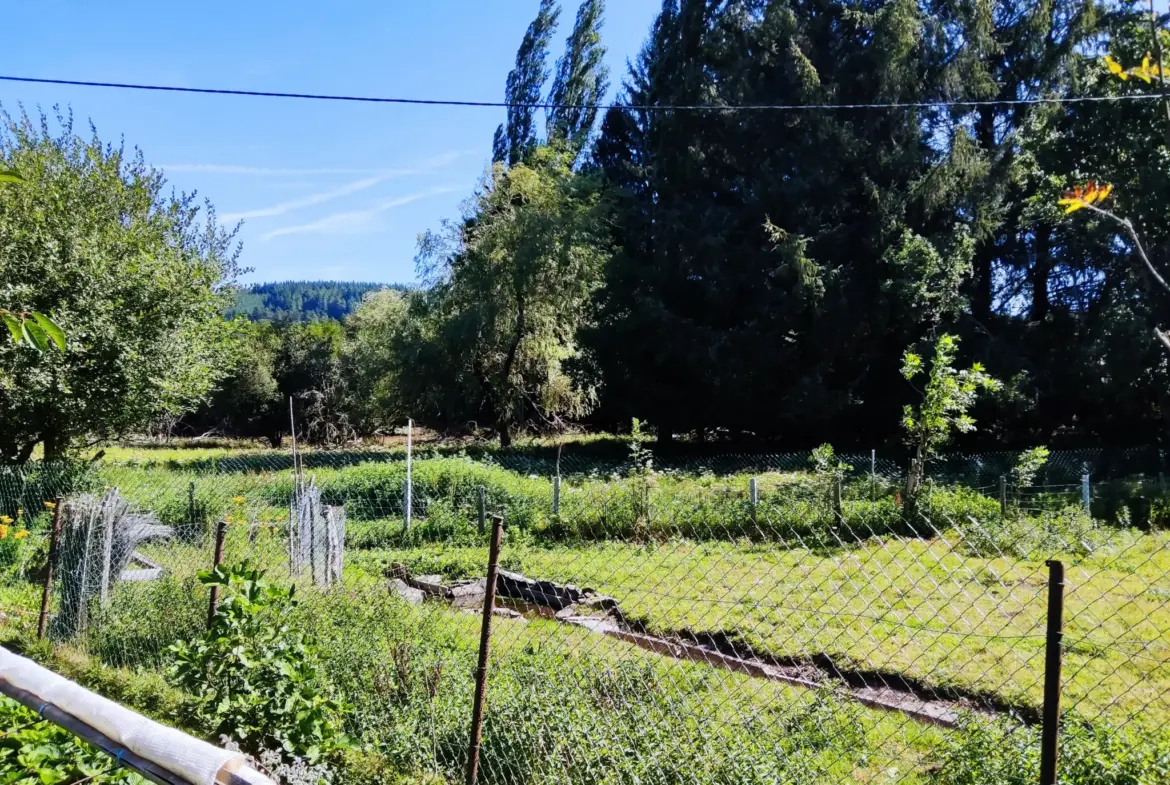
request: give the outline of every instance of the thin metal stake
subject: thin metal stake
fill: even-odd
[[[476,686],[466,774],[466,785],[476,785],[482,734],[482,726],[486,689],[486,681],[494,605],[498,572],[498,563],[503,531],[503,517],[499,515],[492,515],[493,528],[489,556],[478,663],[476,674]]]
[[[227,526],[227,522],[222,520],[217,523],[216,533],[213,568],[217,567],[222,563],[224,552],[224,548]],[[219,590],[219,585],[212,585],[210,595],[207,624],[208,628],[211,628],[218,608]]]
[[[478,488],[478,531],[481,535],[485,533],[486,527],[486,488],[481,484]]]
[[[190,480],[188,490],[188,524],[190,528],[190,535],[193,539],[195,535],[196,519],[195,490],[195,482]]]
[[[404,490],[404,521],[405,529],[409,531],[412,519],[412,420],[408,419],[406,451],[406,472]]]
[[[61,520],[63,501],[59,496],[54,503],[52,526],[45,578],[42,595],[37,635],[38,639],[44,639],[46,634],[54,566],[58,556],[59,539],[62,525]]]
[[[1090,502],[1090,475],[1087,473],[1082,475],[1082,500],[1084,509],[1086,513],[1090,512],[1091,507]]]
[[[1046,563],[1049,568],[1049,586],[1046,639],[1041,747],[1041,785],[1057,785],[1058,745],[1059,739],[1064,593],[1065,581],[1064,564],[1059,561],[1053,560]]]
[[[1002,518],[1006,518],[1008,513],[1007,500],[1007,480],[1005,475],[1000,475],[999,480],[999,498]]]

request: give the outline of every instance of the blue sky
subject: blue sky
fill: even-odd
[[[393,106],[154,93],[0,82],[0,100],[7,109],[68,106],[82,125],[92,119],[102,138],[143,148],[148,161],[163,168],[172,186],[210,198],[224,220],[244,220],[242,264],[255,269],[244,280],[318,279],[411,281],[416,235],[455,215],[490,161],[491,134],[504,117],[504,109]],[[537,7],[537,0],[338,0],[334,2],[128,2],[104,3],[40,0],[6,8],[6,29],[20,34],[7,37],[1,74],[32,77],[174,84],[180,86],[499,101],[520,40]],[[661,0],[609,0],[604,34],[613,85],[619,84],[648,31]],[[560,53],[578,7],[575,0],[562,0],[561,22],[551,59]]]

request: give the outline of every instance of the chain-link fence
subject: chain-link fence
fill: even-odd
[[[981,482],[956,487],[935,481],[920,498],[906,499],[890,476],[834,467],[819,472],[689,473],[634,462],[606,471],[546,475],[458,457],[413,460],[409,495],[401,460],[325,467],[306,455],[305,468],[227,469],[102,464],[82,470],[42,466],[1,487],[12,564],[3,591],[10,613],[37,620],[52,515],[61,525],[47,620],[48,637],[111,666],[173,674],[186,653],[173,644],[206,639],[210,590],[195,576],[215,562],[219,533],[224,570],[245,561],[264,570],[272,586],[296,585],[299,604],[268,627],[305,635],[317,690],[338,700],[350,750],[335,763],[340,779],[370,780],[375,769],[460,781],[467,765],[494,514],[505,522],[487,665],[479,781],[497,783],[1026,782],[1039,777],[1046,705],[1052,711],[1053,650],[1061,655],[1059,752],[1062,782],[1163,782],[1170,765],[1170,505],[1157,474],[1100,481],[1083,477],[1016,488],[997,467]],[[220,603],[248,591],[225,580]],[[1063,586],[1053,580],[1049,559],[1063,564]],[[205,732],[214,731],[215,707],[204,708]]]

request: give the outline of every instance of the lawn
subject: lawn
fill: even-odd
[[[890,539],[822,552],[745,543],[584,544],[560,547],[504,544],[505,561],[528,575],[592,588],[616,598],[627,616],[657,635],[706,634],[728,639],[753,654],[804,661],[825,654],[841,669],[899,674],[929,685],[984,696],[1004,706],[1040,708],[1042,697],[1048,570],[1042,562],[968,556],[942,540]],[[1105,716],[1118,723],[1141,717],[1155,725],[1170,721],[1170,535],[1119,532],[1089,557],[1067,559],[1063,706],[1088,717]],[[428,547],[354,554],[356,565],[397,561],[432,569],[454,564],[453,573],[487,561],[483,548]]]

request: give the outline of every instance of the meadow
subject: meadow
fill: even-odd
[[[1004,515],[998,500],[971,489],[938,486],[912,519],[902,514],[896,484],[876,478],[846,478],[835,502],[835,477],[814,471],[729,474],[602,472],[566,477],[554,513],[552,480],[461,455],[416,460],[412,468],[414,519],[408,531],[402,522],[404,463],[397,458],[305,470],[327,503],[344,505],[348,518],[344,587],[323,591],[288,573],[287,521],[294,471],[225,453],[160,455],[152,450],[71,475],[33,477],[4,503],[25,509],[63,485],[96,492],[112,487],[179,530],[176,540],[143,546],[142,552],[165,568],[164,580],[119,584],[108,607],[95,608],[84,638],[45,647],[30,640],[38,598],[34,565],[47,520],[41,512],[23,546],[25,569],[10,569],[0,591],[4,639],[133,704],[183,723],[185,694],[156,698],[175,662],[168,646],[203,635],[207,594],[194,575],[210,565],[212,522],[229,519],[225,563],[253,562],[275,583],[300,586],[293,626],[316,643],[327,689],[339,699],[349,745],[329,758],[343,781],[395,782],[458,779],[464,761],[480,615],[432,604],[412,606],[393,594],[385,577],[392,563],[454,579],[483,576],[488,553],[477,523],[478,489],[507,522],[501,566],[526,576],[592,588],[618,601],[626,628],[669,640],[688,641],[806,672],[821,688],[803,689],[668,657],[538,615],[495,620],[483,757],[483,782],[1002,782],[1038,766],[1037,719],[1041,702],[1048,558],[1062,558],[1067,567],[1064,701],[1069,782],[1152,782],[1170,763],[1170,539],[1154,513],[1160,502],[1135,482],[1107,505],[1139,515],[1077,512],[1060,493]],[[847,687],[873,684],[953,703],[960,721],[944,729],[857,703]],[[1109,749],[1109,770],[1094,770],[1087,762]]]

